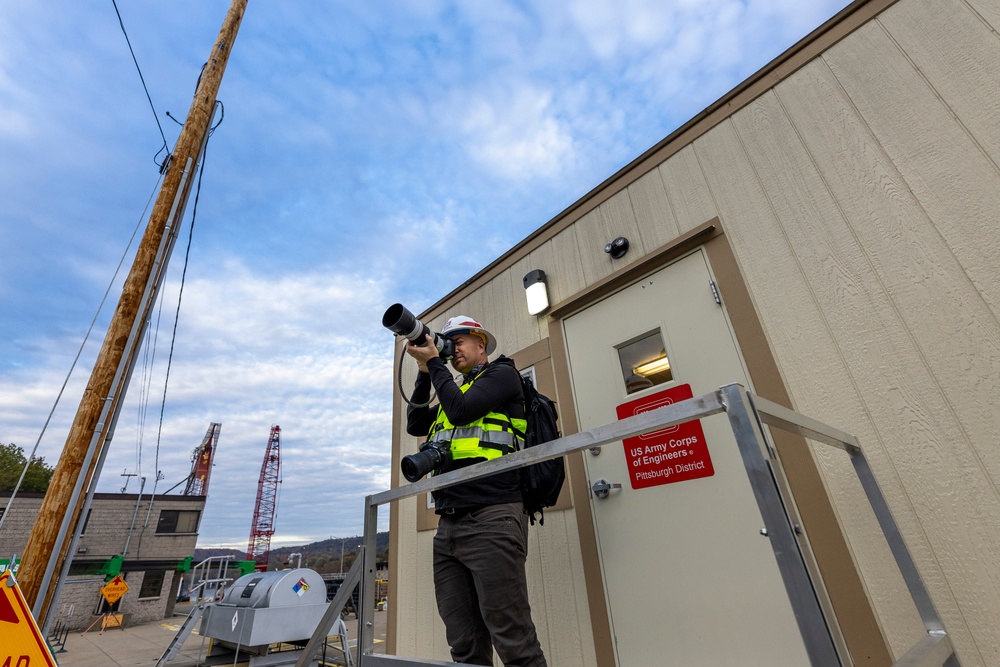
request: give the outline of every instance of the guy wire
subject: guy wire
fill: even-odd
[[[77,363],[81,356],[86,344],[127,256],[130,248],[144,220],[151,204],[159,189],[162,175],[158,175],[150,196],[132,234],[87,331],[41,430],[19,479],[7,502],[6,510],[0,516],[0,529],[6,517],[10,515],[10,509],[23,481],[27,471],[59,403]]]

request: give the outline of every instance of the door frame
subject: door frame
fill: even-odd
[[[663,267],[702,246],[756,394],[789,408],[794,409],[720,218],[715,217],[552,307],[548,315],[548,333],[564,436],[580,431],[564,333],[563,320]],[[855,665],[891,665],[891,653],[815,462],[802,437],[777,430],[771,432],[800,514],[809,528],[810,540],[823,581],[832,604]],[[616,667],[609,613],[583,457],[579,454],[568,457],[573,505],[576,515],[598,666]]]

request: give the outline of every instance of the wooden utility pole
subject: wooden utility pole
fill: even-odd
[[[199,83],[184,126],[179,136],[162,185],[119,301],[24,552],[18,578],[21,588],[37,619],[45,618],[51,600],[53,579],[62,570],[69,542],[67,528],[71,532],[80,516],[79,490],[97,482],[93,478],[101,450],[105,447],[116,410],[112,404],[122,399],[127,383],[129,358],[136,355],[139,345],[135,332],[140,330],[151,288],[166,269],[163,250],[169,243],[169,234],[176,235],[193,178],[193,165],[197,165],[213,114],[222,77],[248,1],[233,0]]]

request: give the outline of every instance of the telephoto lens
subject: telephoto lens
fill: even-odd
[[[448,443],[432,441],[422,444],[418,453],[403,457],[400,464],[402,473],[407,480],[412,483],[417,481],[430,472],[436,470],[443,470],[451,461],[450,447]]]
[[[397,335],[404,337],[414,345],[422,347],[426,344],[425,335],[431,335],[440,357],[446,360],[451,359],[454,355],[454,346],[452,341],[432,331],[424,324],[415,318],[412,313],[401,304],[397,303],[389,307],[385,312],[382,319],[383,326]]]
[[[431,333],[428,327],[414,317],[412,313],[401,304],[397,303],[389,307],[385,312],[382,319],[382,325],[394,333],[403,337],[419,347],[425,345],[425,335]]]

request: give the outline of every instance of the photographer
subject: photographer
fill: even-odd
[[[445,626],[452,657],[456,662],[492,666],[493,647],[505,665],[535,667],[547,665],[530,614],[525,571],[528,525],[521,498],[519,471],[515,470],[441,489],[433,494],[439,525],[434,541],[434,582],[438,609]],[[515,365],[503,356],[490,363],[487,356],[497,347],[494,337],[472,318],[459,316],[449,319],[440,334],[454,343],[453,367],[463,375],[459,387],[429,337],[421,347],[408,342],[406,352],[415,359],[419,370],[412,399],[414,403],[426,403],[433,385],[440,403],[433,407],[408,407],[407,432],[437,443],[445,463],[437,472],[452,470],[515,451],[520,446],[514,429],[524,432],[524,418],[521,384]]]

